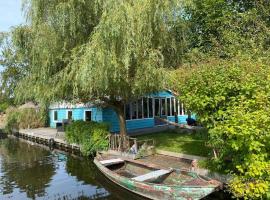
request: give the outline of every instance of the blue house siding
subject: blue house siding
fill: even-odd
[[[103,122],[105,122],[110,124],[110,131],[113,132],[119,132],[119,122],[117,114],[112,110],[114,109],[107,108],[103,110]],[[145,119],[127,120],[126,119],[126,124],[127,130],[133,130],[143,128],[149,128],[154,127],[154,119],[152,118],[145,118]]]
[[[102,116],[102,109],[96,108],[92,108],[74,108],[68,109],[64,108],[58,109],[52,109],[49,111],[50,121],[50,127],[55,128],[58,121],[60,123],[64,120],[62,119],[67,119],[67,111],[71,110],[72,112],[72,119],[75,120],[84,120],[85,116],[84,116],[85,111],[92,111],[91,116],[92,121],[95,121],[99,122],[103,121]],[[54,111],[57,111],[58,113],[58,120],[56,121],[54,121]]]
[[[110,132],[119,132],[119,122],[118,117],[114,110],[109,108],[104,108],[90,107],[93,105],[77,105],[67,104],[70,106],[62,106],[61,108],[57,108],[61,106],[55,105],[57,106],[52,108],[49,112],[50,118],[50,127],[56,127],[56,122],[61,122],[65,119],[67,119],[67,111],[69,110],[73,111],[72,116],[72,120],[84,120],[85,116],[85,111],[92,111],[91,116],[92,121],[103,122],[110,124]],[[126,120],[127,129],[128,131],[133,130],[147,128],[151,128],[159,124],[155,124],[154,118],[149,118],[137,119],[142,117],[142,113],[140,116],[137,112],[137,116],[131,120]],[[168,108],[167,106],[168,104],[171,111],[171,106],[174,101],[175,96],[169,91],[161,91],[159,92],[150,94],[145,96],[147,98],[148,96],[147,105],[147,109],[149,109],[148,104],[150,105],[150,99],[152,99],[152,114],[154,113],[155,105],[155,99],[160,99],[165,99],[166,111]],[[178,124],[186,124],[187,115],[178,115]],[[167,116],[167,120],[172,121],[170,122],[175,122],[175,116]],[[54,111],[58,111],[58,120],[54,122]],[[136,105],[130,102],[129,107],[131,110],[131,105]],[[179,113],[183,113],[181,109],[179,106]],[[172,112],[168,112],[168,114],[172,114]],[[178,109],[177,104],[175,109]],[[150,116],[149,112],[148,115],[143,116]],[[134,113],[129,115],[133,116]],[[147,102],[144,99],[143,102]],[[143,104],[143,110],[145,105]],[[168,101],[171,97],[172,99]],[[161,100],[158,102],[162,102]],[[138,113],[138,106],[137,111]],[[137,104],[140,105],[142,104]]]

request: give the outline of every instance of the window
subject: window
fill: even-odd
[[[56,111],[54,111],[54,121],[57,121],[58,119],[58,112]]]
[[[143,98],[143,116],[144,118],[148,118],[149,117],[148,112],[149,112],[148,109],[148,98]]]
[[[166,99],[164,98],[165,99],[161,99],[161,115],[164,115],[162,116],[166,115]]]
[[[170,116],[171,114],[171,99],[169,98],[166,99],[167,103],[167,115]]]
[[[171,116],[173,116],[175,112],[175,100],[173,96],[171,99],[171,107],[172,113],[171,111]]]
[[[125,114],[126,120],[130,120],[131,119],[130,115],[131,117],[130,104],[126,104],[125,107]]]
[[[141,119],[143,116],[143,109],[142,111],[143,107],[143,104],[142,99],[139,99],[138,102],[138,119]]]
[[[72,111],[70,110],[68,111],[67,112],[67,119],[72,120]]]
[[[137,119],[137,101],[135,101],[131,103],[132,106],[131,107],[132,119]]]
[[[92,112],[90,111],[85,111],[85,121],[91,121],[92,117]]]
[[[175,103],[175,108],[176,112],[175,110],[176,114],[177,116],[179,112],[178,113],[179,107],[179,102],[176,98]]]
[[[148,105],[149,113],[148,111],[149,117],[150,118],[154,117],[153,116],[153,100],[154,99],[150,98],[148,100]]]
[[[183,104],[181,102],[180,100],[179,105],[180,108],[179,115],[183,115]]]
[[[155,111],[155,116],[158,116],[159,118],[160,114],[160,99],[155,99],[155,106],[154,109],[155,107],[154,113]]]

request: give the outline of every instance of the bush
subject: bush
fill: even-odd
[[[43,112],[37,111],[36,109],[30,108],[20,109],[14,108],[10,108],[6,110],[6,114],[7,112],[5,126],[5,130],[7,133],[11,133],[13,129],[17,129],[35,128],[44,127],[45,125],[45,118]]]
[[[0,113],[3,112],[7,111],[5,110],[11,105],[7,102],[1,102],[0,105]]]
[[[65,131],[67,140],[70,143],[75,143],[80,145],[82,153],[86,156],[93,155],[99,150],[103,150],[107,149],[108,145],[108,141],[107,137],[109,133],[109,127],[107,124],[103,123],[99,123],[91,121],[87,122],[80,120],[79,121],[75,121],[71,123],[73,124],[68,125]]]
[[[270,93],[270,65],[259,61],[255,62],[247,59],[243,60],[237,60],[227,61],[216,63],[217,62],[205,64],[193,69],[186,69],[178,74],[180,83],[179,92],[182,94],[180,98],[186,104],[187,108],[196,113],[199,120],[203,124],[209,129],[209,143],[213,148],[217,150],[217,159],[212,160],[218,170],[225,171],[232,174],[233,178],[229,185],[232,193],[238,198],[243,197],[247,199],[260,199],[267,198],[270,192]]]

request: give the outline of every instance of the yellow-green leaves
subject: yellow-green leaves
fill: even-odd
[[[201,123],[209,128],[209,144],[218,151],[217,169],[222,169],[231,173],[234,177],[229,185],[232,193],[237,197],[243,197],[247,199],[255,199],[266,198],[267,192],[269,192],[270,170],[270,114],[269,110],[270,102],[270,95],[268,74],[270,74],[270,66],[268,62],[263,64],[259,61],[248,61],[240,58],[229,61],[221,61],[217,63],[213,61],[207,64],[203,64],[195,68],[185,68],[178,71],[177,75],[179,79],[179,87],[180,99],[194,112]]]

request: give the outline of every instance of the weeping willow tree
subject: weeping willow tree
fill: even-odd
[[[124,112],[124,105],[129,102],[148,93],[155,92],[165,87],[165,70],[178,65],[185,49],[185,25],[181,17],[181,6],[179,1],[165,0],[142,0],[138,1],[128,0],[112,0],[100,1],[66,0],[50,1],[45,3],[41,0],[29,0],[24,4],[28,14],[29,24],[32,31],[33,45],[31,56],[32,60],[29,75],[17,86],[17,95],[19,99],[33,98],[39,101],[45,101],[49,102],[62,100],[77,101],[89,101],[113,108],[118,115],[120,126],[120,134],[126,135],[126,128]]]

